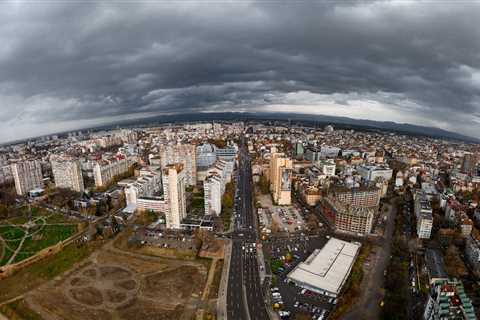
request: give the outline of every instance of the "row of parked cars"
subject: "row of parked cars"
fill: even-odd
[[[290,311],[285,311],[280,309],[283,307],[283,302],[282,297],[279,291],[279,288],[275,287],[271,289],[271,298],[274,308],[278,310],[278,313],[281,319],[289,319],[291,314]]]
[[[296,301],[293,307],[301,310],[311,315],[313,320],[322,320],[327,319],[328,314],[328,310],[320,308],[321,307],[311,305],[307,303],[304,303]]]

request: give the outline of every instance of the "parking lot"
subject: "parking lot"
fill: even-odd
[[[291,237],[269,239],[264,244],[264,250],[265,258],[269,263],[270,269],[274,278],[271,290],[271,295],[270,299],[274,308],[283,310],[278,313],[286,318],[293,319],[298,313],[309,315],[314,319],[326,319],[328,315],[333,308],[336,301],[330,297],[323,296],[319,294],[309,291],[297,286],[293,283],[288,283],[286,277],[299,263],[303,261],[312,253],[314,249],[322,248],[328,240],[325,235],[317,235],[311,236],[301,233]]]
[[[293,206],[288,207],[272,207],[272,224],[276,224],[277,228],[277,231],[282,232],[287,232],[291,233],[299,231],[305,230],[305,222],[299,210]]]

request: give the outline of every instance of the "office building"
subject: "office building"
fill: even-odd
[[[294,156],[296,157],[300,157],[304,155],[304,147],[302,142],[297,142],[296,144],[295,142],[294,152]]]
[[[197,176],[196,149],[195,145],[189,144],[176,144],[174,145],[161,145],[159,149],[160,160],[160,164],[162,169],[167,167],[168,165],[181,163],[183,165],[183,169],[186,180],[187,185],[192,186],[196,186]]]
[[[165,166],[162,173],[162,178],[164,194],[164,199],[166,203],[166,210],[165,214],[166,220],[166,225],[168,229],[180,229],[182,220],[186,217],[186,176],[183,164],[179,163],[180,164],[170,164]]]
[[[273,197],[274,202],[278,205],[291,205],[291,190],[293,162],[291,159],[285,157],[285,155],[280,153],[273,153],[270,162],[270,187]]]
[[[42,170],[40,162],[36,160],[19,162],[18,162],[11,165],[11,169],[15,184],[16,191],[17,195],[21,196],[25,195],[30,191],[34,189],[44,188]]]
[[[216,151],[216,147],[212,144],[205,143],[207,144],[203,144],[196,147],[196,162],[197,170],[201,170],[205,168],[207,168],[211,166],[216,162],[217,158]]]
[[[84,185],[80,162],[78,160],[68,159],[61,159],[59,158],[51,161],[52,170],[56,187],[68,189],[82,193],[84,190]]]
[[[315,165],[320,171],[322,175],[327,176],[333,176],[335,175],[336,165],[334,161],[332,160],[319,160]]]
[[[330,238],[322,249],[315,249],[313,253],[303,262],[299,264],[287,275],[287,279],[299,286],[317,293],[331,297],[337,297],[340,293],[344,284],[348,278],[361,246],[359,243],[349,242],[334,238]]]
[[[360,176],[362,176],[363,179],[367,181],[374,181],[378,178],[382,178],[386,181],[388,181],[392,178],[393,172],[393,170],[386,166],[385,166],[363,165],[365,166],[361,166],[357,167],[357,171]]]

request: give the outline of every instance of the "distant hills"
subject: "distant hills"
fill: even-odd
[[[437,128],[387,121],[383,122],[379,121],[355,119],[346,117],[342,117],[293,113],[279,113],[259,112],[255,113],[241,112],[217,112],[215,113],[186,113],[180,114],[162,115],[146,118],[128,120],[82,129],[83,130],[93,130],[110,129],[119,126],[134,126],[181,122],[208,121],[244,121],[248,120],[265,121],[288,121],[293,124],[300,124],[321,127],[331,124],[338,129],[350,129],[377,132],[383,132],[387,131],[412,136],[422,136],[473,143],[480,143],[480,139],[460,134]],[[32,138],[12,142],[4,143],[0,145],[5,145],[30,140]],[[60,133],[51,133],[61,135],[67,132]]]
[[[266,113],[220,112],[216,113],[189,113],[172,115],[158,116],[151,118],[123,122],[123,123],[136,124],[154,122],[164,123],[169,122],[206,121],[219,121],[224,120],[231,121],[258,120],[289,121],[297,123],[301,122],[306,124],[322,126],[331,124],[338,128],[346,129],[391,131],[396,133],[417,136],[423,136],[474,143],[480,143],[479,139],[437,128],[385,121],[362,120],[345,117],[340,117],[321,115],[316,115],[293,113]]]

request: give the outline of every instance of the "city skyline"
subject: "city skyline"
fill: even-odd
[[[18,1],[0,3],[0,40],[4,44],[0,50],[0,119],[3,125],[0,131],[0,143],[52,133],[79,129],[126,120],[147,118],[164,114],[219,112],[256,112],[317,114],[421,125],[440,128],[478,138],[480,99],[480,61],[478,57],[478,31],[474,24],[480,16],[479,2],[449,3],[396,1],[299,3],[243,2],[206,4],[198,2],[88,3],[44,2],[40,4]]]

